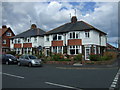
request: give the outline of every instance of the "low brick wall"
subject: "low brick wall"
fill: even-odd
[[[69,65],[73,65],[74,63],[74,61],[47,61],[46,64],[62,64]]]

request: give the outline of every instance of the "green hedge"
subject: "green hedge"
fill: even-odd
[[[74,58],[75,61],[82,61],[82,54],[77,54],[79,55],[75,55]]]

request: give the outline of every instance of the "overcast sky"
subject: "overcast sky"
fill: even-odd
[[[52,1],[50,2],[2,2],[2,25],[6,25],[10,27],[11,27],[15,34],[18,34],[30,28],[30,20],[32,24],[33,23],[37,24],[37,28],[38,27],[46,31],[48,31],[61,25],[65,23],[71,22],[70,21],[70,12],[72,17],[75,15],[75,8],[76,10],[76,15],[79,21],[81,20],[85,21],[90,24],[104,32],[108,34],[108,42],[114,44],[114,46],[117,41],[118,35],[118,3],[116,2],[62,2]]]

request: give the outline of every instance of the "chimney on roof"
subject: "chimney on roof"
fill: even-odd
[[[8,28],[7,27],[6,25],[2,25],[2,29],[4,28]]]
[[[71,21],[71,23],[76,23],[77,21],[77,17],[76,16],[72,16]]]
[[[36,29],[37,28],[36,24],[32,24],[31,27],[31,29]]]

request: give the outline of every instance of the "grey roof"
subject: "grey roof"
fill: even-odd
[[[73,31],[87,30],[95,30],[102,33],[106,35],[107,34],[101,31],[89,24],[83,21],[78,21],[75,23],[70,23],[72,22],[68,23],[67,23],[56,28],[50,31],[46,32],[46,34],[52,34],[59,33],[63,33]]]
[[[35,36],[43,36],[45,33],[46,32],[38,28],[34,29],[30,29],[17,35],[11,38],[23,38]]]

